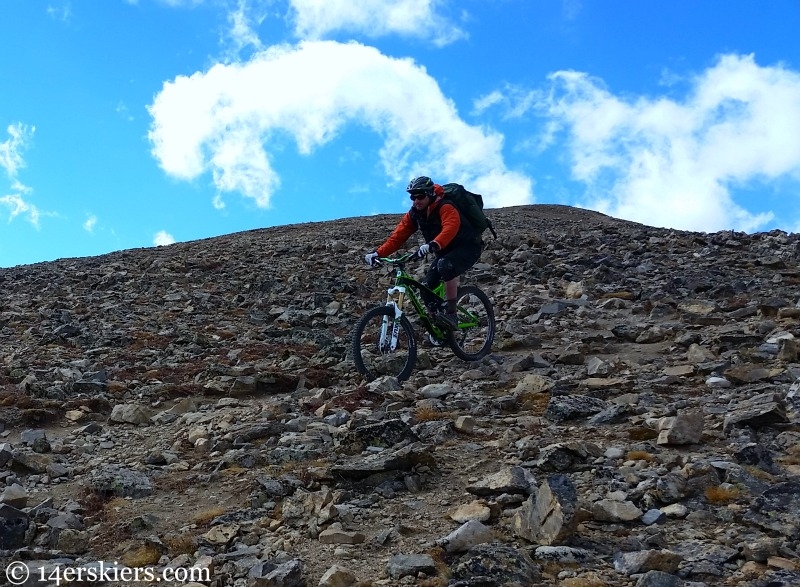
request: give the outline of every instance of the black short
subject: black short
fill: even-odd
[[[424,281],[432,287],[436,285],[439,281],[448,281],[464,273],[476,263],[480,257],[482,250],[481,242],[461,246],[440,256],[435,259],[429,268]]]

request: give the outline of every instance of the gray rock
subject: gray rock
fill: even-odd
[[[305,582],[303,575],[304,567],[303,562],[298,559],[294,559],[278,564],[266,561],[260,562],[251,568],[247,575],[247,587],[294,587],[303,585]]]
[[[109,421],[116,423],[145,424],[150,422],[150,415],[148,410],[137,404],[117,404],[113,409],[109,417]]]
[[[23,487],[16,482],[5,488],[0,494],[0,503],[9,505],[15,508],[21,509],[26,507],[29,496]]]
[[[642,517],[643,513],[636,505],[629,501],[619,501],[608,499],[602,499],[592,504],[592,513],[593,517],[596,521],[607,522],[631,522],[637,520]]]
[[[24,430],[20,433],[20,439],[24,444],[28,445],[32,445],[37,440],[42,440],[47,438],[45,430],[39,429],[30,429]]]
[[[114,465],[108,465],[92,473],[88,485],[89,489],[103,496],[110,496],[139,498],[148,496],[152,494],[152,485],[149,478],[145,474],[129,469]]]
[[[564,546],[540,546],[535,549],[534,554],[537,561],[557,562],[561,564],[584,564],[592,561],[594,558],[593,552],[583,549]]]
[[[400,579],[406,576],[416,577],[420,572],[432,576],[437,574],[436,566],[435,562],[431,556],[426,554],[396,554],[390,558],[386,566],[386,572],[391,579]]]
[[[441,546],[449,553],[464,552],[477,545],[489,542],[495,539],[494,532],[477,520],[469,520],[448,535],[438,540],[437,543]]]
[[[82,520],[77,514],[69,512],[65,512],[52,517],[47,520],[47,525],[52,528],[61,529],[83,530],[84,526]]]
[[[564,442],[546,446],[541,452],[535,462],[535,466],[545,471],[565,471],[570,469],[579,464],[585,463],[592,459],[602,455],[602,449],[598,446],[592,443],[574,442]]]
[[[7,443],[0,443],[0,467],[5,466],[12,457],[13,452],[13,448],[11,444]]]
[[[594,415],[609,407],[604,400],[598,398],[582,395],[569,395],[567,396],[556,396],[551,398],[545,411],[544,417],[555,422],[561,422]]]
[[[20,548],[25,544],[26,536],[30,521],[27,515],[23,511],[6,504],[0,504],[0,549],[9,550]]]
[[[419,443],[415,443],[397,450],[371,455],[331,466],[331,473],[346,479],[363,479],[376,474],[392,471],[408,471],[419,465],[430,466],[435,465],[435,460],[428,446]]]
[[[67,477],[70,473],[70,469],[64,465],[60,463],[55,462],[47,465],[45,470],[48,476],[55,479],[56,478]]]
[[[657,443],[661,445],[681,445],[698,443],[702,439],[704,418],[702,413],[679,413],[675,417],[669,418],[665,418],[659,426],[660,431],[658,436]]]
[[[531,542],[544,545],[551,545],[561,543],[568,539],[575,531],[577,524],[576,514],[577,508],[577,495],[575,487],[567,475],[553,475],[548,477],[539,487],[535,495],[531,495],[520,510],[515,514],[512,520],[512,526],[515,534]]]
[[[356,454],[362,452],[368,447],[376,447],[391,448],[404,441],[415,442],[419,440],[410,427],[400,419],[392,419],[372,424],[368,424],[351,429],[339,439],[339,449],[346,454]]]
[[[800,538],[800,521],[796,514],[800,509],[800,482],[792,481],[777,484],[768,489],[754,500],[750,508],[743,517],[746,522],[757,525],[765,530],[794,539]]]
[[[450,384],[430,384],[421,388],[419,391],[420,396],[424,398],[441,398],[451,394],[455,393],[456,389]]]
[[[13,465],[33,473],[38,474],[45,473],[47,468],[52,462],[52,458],[46,455],[28,452],[21,449],[14,449],[12,452],[12,461]]]
[[[681,569],[688,574],[722,576],[724,565],[739,555],[739,550],[725,545],[710,543],[704,543],[694,540],[687,540],[672,547],[673,551],[680,554],[684,558]]]
[[[677,473],[670,473],[661,476],[656,480],[655,489],[655,495],[660,502],[667,504],[671,504],[677,502],[685,496],[687,491],[687,480],[685,476]]]
[[[636,587],[683,587],[686,583],[682,578],[676,575],[656,570],[651,570],[643,574],[636,582]]]
[[[635,408],[629,405],[621,404],[613,404],[597,413],[588,420],[588,424],[593,426],[620,423],[626,421],[629,416],[635,412]]]
[[[450,421],[436,421],[422,422],[413,426],[412,429],[417,438],[426,443],[435,445],[439,445],[456,436],[454,423]]]
[[[325,544],[361,544],[367,539],[363,533],[356,531],[346,531],[340,528],[335,528],[331,527],[320,533],[319,538],[320,543]]]
[[[642,523],[649,526],[650,525],[662,523],[666,520],[667,514],[659,509],[650,509],[643,514],[641,518]]]
[[[493,544],[482,544],[471,549],[461,557],[452,567],[451,585],[456,586],[479,585],[532,585],[541,579],[541,570],[530,558],[527,554],[510,546]]]
[[[78,555],[86,553],[89,547],[89,535],[87,532],[69,528],[65,528],[57,531],[57,539],[55,547],[62,552],[69,555]]]
[[[530,471],[523,467],[511,467],[499,471],[473,484],[466,487],[467,491],[478,496],[487,496],[505,493],[514,494],[530,495],[535,487],[536,483],[536,479]]]
[[[780,540],[776,538],[766,537],[759,537],[758,539],[746,541],[742,546],[742,554],[747,560],[751,560],[762,563],[766,563],[769,557],[777,555],[780,544]]]
[[[731,427],[742,425],[757,427],[788,423],[784,402],[776,393],[767,393],[743,400],[736,404],[725,418],[724,423],[724,430],[728,431]]]
[[[677,553],[666,550],[647,550],[643,551],[618,553],[614,560],[614,569],[625,575],[630,575],[642,573],[650,571],[660,571],[666,573],[672,573],[676,572],[683,557]]]
[[[357,577],[354,572],[347,568],[339,565],[334,565],[327,569],[320,579],[319,583],[319,587],[348,587],[358,582]]]

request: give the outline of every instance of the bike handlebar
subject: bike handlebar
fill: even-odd
[[[419,258],[416,252],[409,252],[399,257],[391,258],[379,258],[378,261],[381,262],[385,262],[392,265],[400,265],[406,263],[411,260],[415,258]]]
[[[398,257],[393,258],[389,257],[379,257],[374,260],[372,266],[375,267],[379,267],[386,263],[390,265],[397,266],[402,266],[406,263],[415,258],[419,258],[416,252],[410,252]]]
[[[422,259],[418,255],[416,251],[410,252],[395,258],[387,257],[379,257],[375,259],[372,264],[372,267],[379,267],[386,263],[390,265],[403,267],[402,266],[406,263],[414,259]]]

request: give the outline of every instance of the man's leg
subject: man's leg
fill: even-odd
[[[421,282],[423,285],[432,290],[440,283],[441,277],[438,268],[438,259],[433,261]],[[438,299],[436,297],[422,290],[421,292],[424,302],[428,305],[435,303]]]
[[[460,268],[454,265],[453,260],[458,262],[458,258],[451,259],[449,255],[438,259],[438,269],[445,286],[446,310],[444,315],[439,316],[440,325],[453,330],[457,328],[458,322],[456,308]]]
[[[429,288],[434,289],[438,285],[441,280],[441,276],[438,267],[438,263],[439,259],[435,259],[431,264],[421,282]]]
[[[445,283],[445,296],[447,300],[447,306],[445,319],[446,325],[453,329],[457,328],[458,321],[457,316],[457,296],[459,281],[459,276],[469,269],[479,259],[481,252],[481,244],[477,243],[473,246],[465,246],[444,256],[438,260],[437,266],[442,279]]]
[[[457,276],[445,282],[445,291],[447,302],[447,313],[455,315],[456,311],[457,293],[459,281],[459,277]]]

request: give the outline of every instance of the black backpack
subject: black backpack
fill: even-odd
[[[480,236],[488,227],[494,238],[498,238],[491,222],[485,215],[483,209],[484,205],[482,195],[467,191],[462,185],[455,183],[447,183],[442,186],[444,193],[444,198],[454,203],[461,213],[471,224]]]

